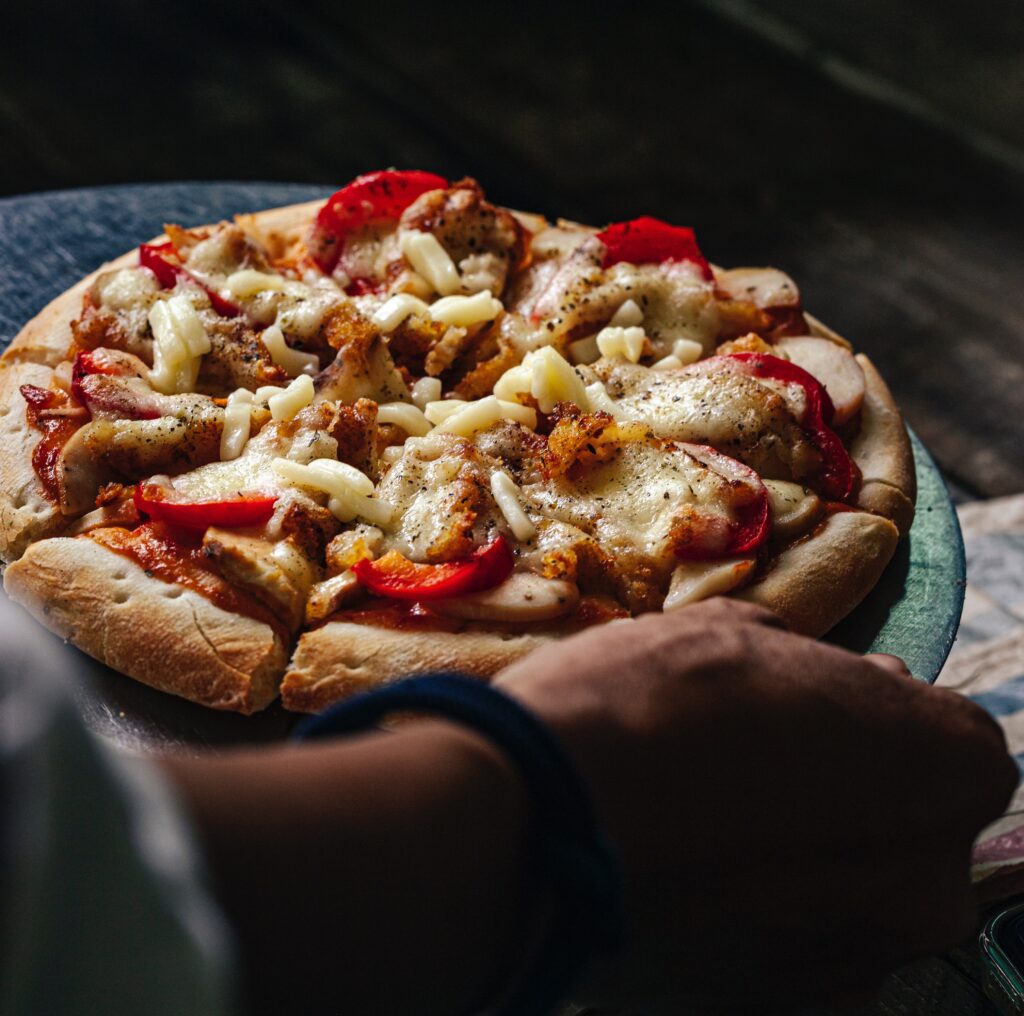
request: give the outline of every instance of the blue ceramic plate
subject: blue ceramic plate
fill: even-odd
[[[328,195],[330,187],[260,183],[174,183],[122,186],[54,192],[0,200],[0,348],[5,348],[24,323],[47,303],[103,262],[158,234],[164,221],[190,225],[216,221],[237,213],[307,201]],[[933,682],[946,659],[959,622],[965,587],[965,559],[957,518],[936,465],[915,436],[914,443],[919,490],[917,515],[908,541],[903,541],[880,583],[864,603],[827,637],[832,641],[858,651],[890,652],[902,656],[918,678]],[[276,705],[255,717],[220,714],[155,691],[120,676],[79,653],[78,658],[94,679],[82,683],[81,702],[93,728],[127,746],[147,748],[271,740],[285,736],[296,719]]]

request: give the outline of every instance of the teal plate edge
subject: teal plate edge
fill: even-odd
[[[966,587],[966,562],[963,540],[956,511],[936,463],[916,435],[911,431],[918,489],[915,516],[908,538],[900,541],[893,558],[879,582],[867,599],[826,636],[826,640],[859,652],[889,653],[902,657],[915,677],[933,684],[940,672],[952,647],[961,618]]]

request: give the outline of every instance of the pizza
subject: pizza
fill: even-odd
[[[198,228],[165,225],[163,235],[104,266],[56,299],[24,327],[0,362],[5,441],[0,449],[0,542],[6,591],[48,627],[123,674],[210,707],[252,713],[279,697],[287,709],[307,711],[417,670],[451,668],[485,677],[550,640],[593,626],[727,594],[768,606],[797,631],[821,636],[871,591],[912,520],[915,493],[912,453],[898,407],[872,363],[804,310],[794,280],[774,268],[719,268],[706,260],[692,231],[648,216],[597,228],[500,207],[471,178],[452,183],[428,172],[390,170],[362,175],[323,202],[273,209]]]

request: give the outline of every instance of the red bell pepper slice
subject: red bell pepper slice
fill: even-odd
[[[181,264],[171,259],[178,257],[176,249],[170,241],[160,244],[141,244],[139,248],[139,265],[153,272],[162,288],[167,289],[173,287],[179,278],[184,278],[199,286],[206,292],[216,313],[224,317],[237,317],[242,313],[241,308],[232,302],[223,298],[213,289],[198,279]]]
[[[702,373],[720,371],[728,371],[799,386],[804,391],[805,409],[802,419],[798,421],[809,436],[822,458],[821,488],[828,498],[845,502],[852,496],[857,480],[857,469],[841,440],[830,427],[835,412],[832,400],[820,382],[804,369],[791,362],[769,354],[744,352],[713,357],[695,363],[689,370]]]
[[[80,351],[76,354],[72,367],[71,392],[80,404],[88,408],[87,398],[82,388],[82,381],[84,377],[95,374],[101,374],[109,376],[120,376],[122,372],[119,367],[107,361],[93,351]]]
[[[331,273],[337,264],[347,235],[374,220],[397,220],[405,209],[423,194],[432,190],[445,189],[449,186],[448,180],[438,175],[420,170],[384,170],[361,175],[331,196],[317,215],[312,246],[314,258],[324,272]]]
[[[636,264],[687,261],[697,266],[705,280],[711,280],[713,276],[710,266],[697,244],[694,232],[690,227],[675,226],[649,216],[645,216],[633,220],[611,224],[596,235],[606,247],[602,265],[605,269],[619,262],[626,262]]]
[[[182,502],[166,499],[167,489],[159,485],[148,483],[139,483],[135,488],[133,499],[136,508],[140,514],[177,527],[190,530],[204,530],[210,526],[229,527],[242,527],[262,525],[271,517],[277,500],[276,496],[259,495],[221,501]]]
[[[500,534],[495,540],[474,552],[468,559],[438,564],[421,564],[413,562],[397,551],[391,551],[376,560],[362,559],[353,566],[352,570],[362,585],[376,595],[400,600],[425,601],[462,595],[485,590],[500,584],[513,571],[514,559],[506,538]]]
[[[728,557],[752,552],[764,543],[770,531],[770,513],[768,492],[760,477],[753,469],[709,446],[690,443],[680,443],[679,447],[706,468],[722,477],[735,489],[746,486],[750,497],[733,511],[734,516],[723,533],[723,527],[709,520],[707,538],[700,539],[699,523],[694,525],[687,541],[676,546],[675,552],[678,557],[691,560],[709,560]]]

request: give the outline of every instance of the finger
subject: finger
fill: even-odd
[[[906,663],[899,657],[891,654],[879,653],[872,653],[870,654],[865,654],[864,659],[896,675],[907,678],[913,678],[913,675]]]

